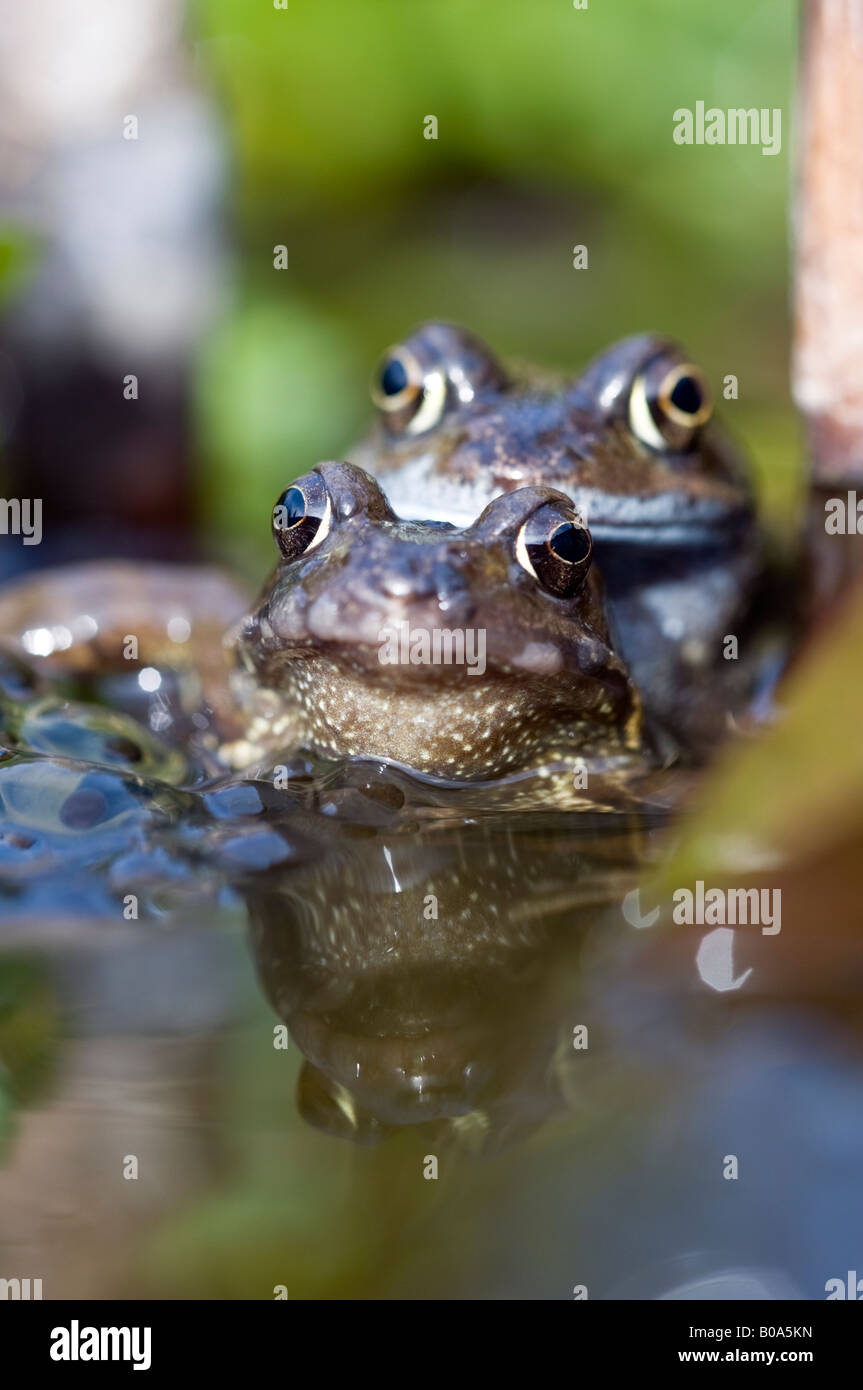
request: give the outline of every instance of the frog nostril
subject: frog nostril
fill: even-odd
[[[383,594],[390,598],[412,601],[423,601],[438,598],[443,598],[445,594],[433,573],[427,570],[410,573],[402,571],[383,574],[380,584]]]
[[[390,599],[418,599],[427,597],[434,593],[435,588],[430,557],[416,546],[405,546],[386,551],[380,556],[377,568],[377,584],[381,593]]]
[[[433,575],[434,583],[433,588],[443,608],[451,607],[454,603],[463,601],[468,593],[468,586],[465,577],[459,569],[449,564],[437,564],[434,568]]]
[[[380,591],[389,598],[408,600],[436,599],[444,608],[463,597],[465,592],[465,582],[463,577],[456,569],[444,563],[430,564],[418,557],[384,569],[379,577]]]

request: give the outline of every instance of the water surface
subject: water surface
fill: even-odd
[[[6,675],[6,753],[0,761],[0,1275],[42,1279],[45,1298],[119,1296],[289,1298],[573,1298],[823,1298],[825,1281],[859,1267],[863,1253],[863,1079],[858,998],[863,967],[854,906],[859,857],[852,845],[801,875],[780,867],[785,908],[779,935],[651,921],[650,876],[672,851],[680,820],[650,805],[620,813],[504,812],[480,793],[438,792],[380,764],[294,764],[287,784],[209,782],[157,739],[130,739],[128,726],[72,703],[37,704]]]

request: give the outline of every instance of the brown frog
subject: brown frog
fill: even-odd
[[[610,641],[598,577],[592,567],[592,541],[570,499],[549,487],[528,487],[492,500],[470,527],[398,519],[378,483],[356,466],[327,462],[293,484],[274,509],[274,533],[282,558],[256,609],[239,626],[237,650],[251,696],[250,743],[301,745],[332,755],[386,758],[447,781],[489,779],[548,760],[630,754],[640,743],[639,699]]]

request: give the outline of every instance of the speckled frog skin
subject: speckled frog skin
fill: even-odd
[[[578,377],[552,386],[529,374],[510,375],[481,340],[457,326],[429,322],[386,353],[371,382],[379,419],[367,438],[349,451],[349,457],[378,478],[398,514],[468,525],[495,496],[529,485],[551,485],[570,497],[589,528],[608,597],[613,632],[647,708],[688,751],[703,752],[724,732],[730,711],[746,697],[746,680],[723,659],[723,638],[742,635],[762,566],[761,538],[744,469],[728,438],[712,418],[711,394],[703,374],[672,341],[646,334],[622,340],[594,360]]]

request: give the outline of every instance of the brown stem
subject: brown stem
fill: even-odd
[[[863,499],[863,0],[807,0],[804,5],[799,100],[797,185],[793,229],[795,245],[795,329],[792,394],[807,424],[811,457],[810,550],[816,579],[814,598],[817,607],[837,596],[863,568],[863,544],[859,535],[828,535],[825,530],[825,501],[857,488]],[[848,515],[849,529],[857,517]]]

